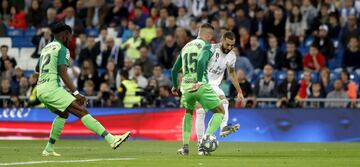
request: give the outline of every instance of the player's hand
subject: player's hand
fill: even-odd
[[[171,91],[173,95],[178,96],[179,96],[179,92],[178,94],[179,90],[180,89],[173,87],[172,87]]]
[[[203,85],[201,83],[197,83],[195,84],[194,84],[191,91],[189,92],[195,92]]]
[[[84,96],[80,94],[79,94],[75,96],[76,100],[78,101],[80,105],[84,105],[87,100],[86,100],[85,96]]]
[[[238,92],[237,97],[241,104],[241,107],[245,107],[246,104],[245,99],[242,93],[243,92]]]

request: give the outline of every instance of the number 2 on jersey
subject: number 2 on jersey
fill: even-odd
[[[46,65],[48,65],[50,62],[50,54],[46,54],[42,59],[41,61],[41,65],[40,70],[41,68],[41,73],[48,73],[49,69],[45,69]]]
[[[185,72],[186,74],[190,72],[193,73],[197,72],[196,71],[197,66],[197,62],[198,60],[196,59],[197,55],[197,53],[189,53],[191,54],[186,53],[184,56],[185,62]]]

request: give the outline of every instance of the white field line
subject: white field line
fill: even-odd
[[[69,160],[51,161],[36,161],[18,162],[4,163],[0,163],[0,166],[6,166],[21,165],[25,165],[40,164],[57,163],[77,163],[88,162],[105,161],[122,161],[135,160],[135,158],[113,158],[111,159],[92,159],[74,160]]]
[[[56,149],[87,149],[85,150],[91,149],[91,150],[95,149],[99,149],[102,147],[98,146],[100,147],[90,147],[92,148],[88,147],[84,146],[85,147],[68,146],[56,146]],[[41,152],[42,147],[34,146],[22,146],[19,148],[24,149],[39,149]],[[0,149],[15,149],[20,147],[14,147],[4,146],[0,146]]]

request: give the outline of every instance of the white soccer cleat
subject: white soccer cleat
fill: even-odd
[[[220,135],[221,137],[225,137],[233,133],[234,133],[240,129],[240,124],[234,124],[236,125],[231,125],[225,126],[225,127],[221,129]]]
[[[49,152],[45,150],[43,150],[42,155],[43,156],[54,156],[59,157],[62,155],[55,152],[56,151]]]
[[[114,136],[116,137],[113,143],[110,144],[111,148],[115,150],[116,149],[131,136],[131,132],[129,131],[127,132],[122,135]]]

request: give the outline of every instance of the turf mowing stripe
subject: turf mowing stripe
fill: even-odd
[[[105,161],[120,161],[135,160],[135,158],[113,158],[111,159],[93,159],[75,160],[70,160],[52,161],[36,161],[20,162],[2,163],[0,163],[0,166],[4,166],[21,165],[27,165],[38,164],[55,163],[75,163],[88,162]]]

